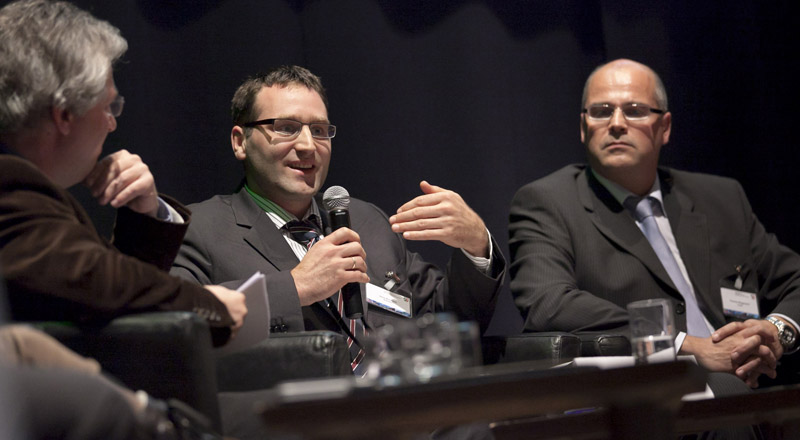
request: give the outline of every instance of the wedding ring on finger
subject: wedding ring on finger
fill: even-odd
[[[351,257],[353,261],[353,264],[350,270],[354,270],[356,267],[356,259],[355,257]]]

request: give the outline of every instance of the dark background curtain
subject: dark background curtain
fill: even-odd
[[[301,64],[322,77],[330,97],[330,118],[338,127],[327,185],[343,185],[353,196],[368,200],[390,213],[419,193],[418,182],[423,179],[459,192],[484,219],[507,253],[507,217],[510,200],[520,186],[585,157],[579,139],[580,96],[585,78],[596,65],[623,56],[648,64],[661,74],[667,88],[674,124],[671,142],[662,152],[662,164],[733,177],[743,185],[761,221],[787,245],[800,250],[796,174],[797,101],[790,92],[798,76],[798,17],[789,11],[789,2],[724,1],[660,2],[587,0],[542,1],[236,0],[163,1],[159,0],[80,0],[75,3],[119,27],[131,46],[116,74],[116,82],[127,103],[117,131],[109,136],[105,152],[126,148],[140,154],[151,167],[160,190],[189,203],[232,191],[243,176],[241,166],[231,155],[229,101],[236,87],[249,75],[280,64]],[[518,332],[521,321],[506,290],[493,323],[494,333]],[[443,245],[412,243],[412,247],[443,266],[451,251]],[[113,213],[107,209],[93,209],[91,214],[109,224]]]

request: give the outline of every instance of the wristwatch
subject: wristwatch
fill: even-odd
[[[789,351],[794,348],[796,340],[796,336],[795,331],[792,327],[785,324],[784,322],[777,318],[772,316],[770,316],[765,319],[777,327],[778,331],[779,340],[785,351]]]

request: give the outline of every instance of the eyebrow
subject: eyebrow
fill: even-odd
[[[620,103],[620,105],[629,104],[636,104],[647,105],[648,107],[652,107],[652,105],[646,103],[641,101],[625,101]],[[609,101],[602,101],[600,102],[595,102],[588,105],[618,105],[614,103]]]
[[[277,116],[273,118],[260,118],[263,119],[287,119],[294,120],[300,122],[304,122],[303,119],[297,116]],[[323,118],[321,119],[313,119],[309,122],[306,123],[319,123],[330,124],[330,122],[327,118]]]

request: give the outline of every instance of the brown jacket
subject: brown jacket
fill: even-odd
[[[56,186],[29,161],[9,154],[0,154],[0,269],[7,283],[12,318],[20,320],[65,320],[81,322],[109,319],[124,314],[156,310],[196,312],[224,333],[233,322],[224,305],[199,285],[170,276],[167,272],[177,252],[188,225],[190,212],[180,204],[164,197],[187,221],[183,224],[168,223],[122,208],[118,212],[112,244],[99,235],[84,209],[68,192]]]

